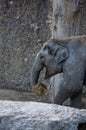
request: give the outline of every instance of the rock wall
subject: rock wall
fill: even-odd
[[[30,86],[30,77],[32,65],[35,57],[37,53],[40,49],[43,43],[50,38],[51,34],[49,27],[51,23],[51,16],[52,8],[50,0],[25,0],[0,0],[0,88],[15,88],[20,89],[20,88],[28,90]]]

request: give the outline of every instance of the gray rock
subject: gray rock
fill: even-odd
[[[68,107],[65,107],[53,104],[49,104],[33,102],[20,102],[4,101],[0,101],[0,130],[86,130],[85,128],[86,124],[86,110],[81,109],[81,110]],[[79,124],[81,124],[84,123],[84,127],[81,129],[78,128]]]

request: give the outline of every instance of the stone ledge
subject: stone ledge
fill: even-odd
[[[0,130],[86,130],[84,129],[79,128],[79,123],[81,127],[82,124],[83,122],[86,127],[86,110],[82,109],[81,110],[68,107],[61,106],[53,104],[42,103],[34,102],[20,102],[4,101],[0,101]]]

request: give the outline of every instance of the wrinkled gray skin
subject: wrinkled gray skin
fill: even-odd
[[[39,76],[41,70],[45,67],[46,69],[45,79],[49,78],[54,75],[63,72],[63,79],[60,84],[58,88],[57,87],[58,91],[57,90],[56,95],[54,101],[55,104],[63,104],[64,101],[70,97],[70,103],[72,107],[75,107],[80,108],[81,106],[81,93],[83,85],[84,84],[86,84],[86,47],[86,36],[79,36],[77,37],[67,38],[62,40],[60,39],[54,40],[56,39],[52,39],[46,42],[40,52],[38,53],[32,69],[32,85],[33,85],[37,84]]]

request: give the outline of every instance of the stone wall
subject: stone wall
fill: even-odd
[[[50,38],[51,34],[50,29],[51,20],[51,16],[52,8],[50,0],[25,0],[0,0],[0,88],[15,88],[20,89],[20,88],[28,90],[30,86],[30,77],[32,65],[35,57],[37,53],[40,49],[43,43]]]

